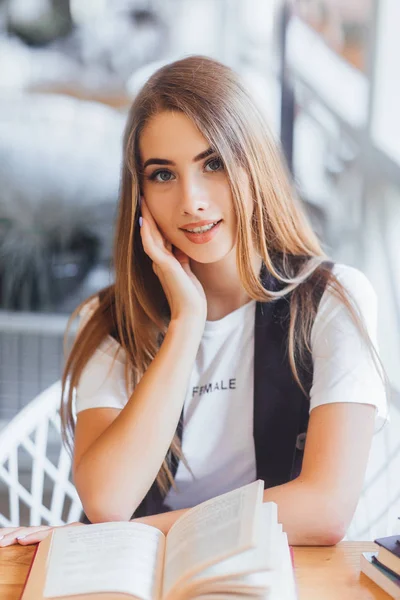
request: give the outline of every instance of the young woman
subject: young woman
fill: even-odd
[[[83,316],[80,331],[65,366],[62,413],[65,438],[73,442],[73,476],[88,522],[138,519],[166,531],[188,507],[260,478],[265,482],[264,500],[277,502],[280,520],[292,544],[333,545],[343,537],[353,515],[362,486],[374,425],[386,415],[385,381],[375,352],[376,298],[368,279],[356,269],[328,261],[290,186],[278,148],[254,103],[232,70],[211,58],[192,56],[165,66],[151,77],[133,102],[126,128],[120,204],[115,240],[115,283],[77,308]],[[0,545],[35,543],[49,533],[49,527],[5,529]]]

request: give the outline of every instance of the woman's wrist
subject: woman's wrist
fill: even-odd
[[[205,317],[192,314],[189,314],[175,319],[171,319],[167,330],[176,333],[182,333],[185,337],[192,336],[196,338],[201,338],[203,333],[205,324]]]

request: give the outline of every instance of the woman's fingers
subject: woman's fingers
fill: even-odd
[[[176,247],[174,247],[173,253],[176,258],[181,264],[182,266],[185,265],[189,265],[189,258],[183,251]]]
[[[0,536],[2,536],[0,540],[0,547],[5,547],[13,544],[20,543],[30,544],[34,543],[39,534],[39,538],[43,533],[43,540],[53,527],[47,526],[39,526],[37,527],[25,527],[3,528],[0,531]]]
[[[141,229],[143,245],[144,245],[146,253],[154,260],[153,256],[159,250],[162,252],[162,256],[157,256],[158,259],[164,257],[166,253],[170,254],[172,249],[170,242],[164,238],[150,212],[144,199],[143,199],[141,204],[142,210],[142,214],[144,221]],[[149,237],[146,235],[149,234]]]
[[[28,545],[38,543],[40,542],[48,536],[55,527],[48,527],[45,529],[34,532],[30,532],[25,536],[17,540],[19,545]]]
[[[0,548],[15,544],[26,545],[34,544],[40,542],[48,536],[49,534],[56,527],[50,526],[30,526],[28,527],[23,527],[1,528],[0,531]],[[84,525],[83,523],[78,522],[74,522],[59,527],[68,527]]]
[[[57,527],[48,527],[41,530],[34,532],[31,531],[31,528],[27,528],[29,530],[27,535],[20,539],[17,540],[20,545],[28,545],[40,542],[48,536],[52,530]],[[57,528],[61,528],[77,526],[83,526],[84,523],[77,522],[73,522]]]
[[[140,232],[143,247],[145,252],[150,258],[153,262],[157,259],[156,252],[157,252],[154,247],[154,243],[148,222],[148,221],[143,218],[142,226]]]
[[[157,268],[166,257],[174,257],[189,275],[191,272],[190,267],[189,258],[186,254],[175,246],[172,245],[170,241],[163,237],[156,224],[143,197],[141,204],[144,220],[142,230],[142,242],[146,253],[152,260],[156,264],[156,268],[155,272],[157,273]],[[162,254],[158,253],[161,249]]]

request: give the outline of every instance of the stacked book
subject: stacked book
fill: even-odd
[[[400,600],[400,534],[388,537],[380,538],[375,541],[379,548],[378,552],[367,552],[362,554],[361,561],[361,571],[363,572],[394,599]]]

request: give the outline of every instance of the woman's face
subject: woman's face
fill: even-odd
[[[159,228],[168,241],[188,255],[192,259],[201,263],[220,261],[235,247],[237,220],[234,212],[231,191],[227,175],[220,157],[210,149],[207,141],[189,118],[182,113],[164,111],[151,118],[142,132],[139,145],[143,170],[142,181],[143,194],[149,209]],[[207,231],[189,233],[187,230],[213,224],[218,223]],[[249,192],[249,209],[252,204]]]

